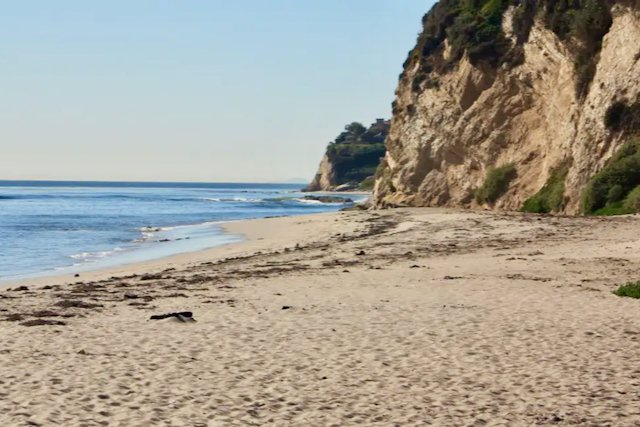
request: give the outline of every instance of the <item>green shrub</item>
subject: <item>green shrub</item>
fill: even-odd
[[[493,203],[499,199],[507,190],[510,182],[517,176],[517,172],[515,168],[511,163],[497,168],[490,168],[487,173],[484,183],[476,192],[475,196],[477,203]]]
[[[607,0],[439,0],[422,19],[423,28],[418,37],[415,48],[411,50],[403,66],[402,79],[408,70],[419,64],[417,76],[420,80],[412,85],[415,92],[422,88],[420,82],[429,80],[425,77],[433,71],[446,72],[466,53],[474,66],[484,62],[494,67],[504,64],[512,68],[524,62],[523,44],[527,41],[536,16],[575,52],[576,94],[582,99],[588,91],[594,75],[603,38],[608,32],[612,22],[611,7],[614,2]],[[511,5],[515,7],[512,25],[515,42],[514,46],[506,37],[502,29],[502,21],[505,10]],[[445,38],[451,47],[451,56],[447,61],[434,60],[435,54],[441,51]]]
[[[452,60],[458,60],[466,50],[472,64],[476,65],[481,62],[486,62],[497,67],[502,61],[510,47],[510,43],[503,34],[502,27],[502,15],[510,3],[505,0],[470,0],[461,2],[461,12],[447,30],[447,36],[452,49]]]
[[[589,215],[606,215],[631,213],[627,204],[621,201],[630,196],[630,192],[640,185],[640,140],[634,140],[622,146],[601,171],[592,177],[583,194],[582,203],[582,212]]]
[[[344,131],[332,142],[327,147],[326,154],[333,167],[334,174],[333,185],[339,185],[352,182],[358,183],[370,176],[374,175],[381,158],[385,156],[386,148],[384,142],[388,134],[390,124],[386,121],[373,123],[368,129],[359,123],[355,122],[346,125]]]
[[[545,213],[561,211],[564,207],[565,180],[569,170],[570,162],[565,162],[558,167],[552,170],[547,181],[540,191],[530,198],[525,201],[521,210],[524,212],[537,213]]]
[[[619,184],[614,184],[609,190],[607,194],[607,204],[614,204],[621,201],[624,197],[625,196],[623,187]]]
[[[640,298],[640,281],[634,283],[630,282],[624,285],[619,286],[619,288],[615,291],[613,293],[618,296],[623,297]]]
[[[600,216],[607,216],[622,215],[631,214],[635,212],[627,208],[626,208],[622,202],[616,202],[614,203],[608,204],[604,207],[597,210],[593,212],[593,215]]]
[[[630,192],[627,196],[624,201],[624,208],[632,212],[640,212],[640,184]]]

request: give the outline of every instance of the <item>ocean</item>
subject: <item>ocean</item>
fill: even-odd
[[[349,203],[323,203],[313,200],[306,200],[299,190],[303,184],[174,183],[20,181],[0,181],[0,282],[44,275],[71,273],[155,259],[175,254],[200,250],[238,241],[242,237],[223,233],[220,227],[221,222],[245,219],[308,214],[339,210]],[[343,195],[359,202],[366,196]]]

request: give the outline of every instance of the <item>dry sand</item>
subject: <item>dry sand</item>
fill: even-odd
[[[464,426],[509,425],[639,426],[640,418],[640,301],[612,295],[618,283],[640,279],[640,217],[596,218],[563,218],[431,209],[402,209],[377,212],[348,212],[292,218],[276,218],[229,224],[228,231],[248,236],[244,243],[107,272],[43,279],[29,283],[29,290],[0,290],[0,426],[203,426],[272,425],[276,426],[419,425]],[[197,323],[148,320],[150,315],[182,310],[192,310]]]

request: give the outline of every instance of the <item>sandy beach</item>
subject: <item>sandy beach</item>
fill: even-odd
[[[357,211],[228,223],[226,231],[247,236],[245,242],[171,258],[99,272],[21,281],[0,290],[0,426],[352,426],[528,426],[533,425],[640,426],[640,301],[611,294],[619,284],[640,279],[640,216],[576,218],[438,209],[399,209],[380,211]],[[151,315],[190,310],[197,321],[149,320]]]

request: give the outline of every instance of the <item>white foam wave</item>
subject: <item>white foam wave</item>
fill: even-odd
[[[71,259],[77,260],[83,263],[92,261],[104,258],[114,254],[123,250],[123,248],[117,247],[109,251],[87,252],[83,252],[76,254],[70,255]]]
[[[253,198],[235,197],[231,197],[233,198],[204,198],[203,200],[214,202],[243,202],[254,203],[263,201],[263,199]]]

